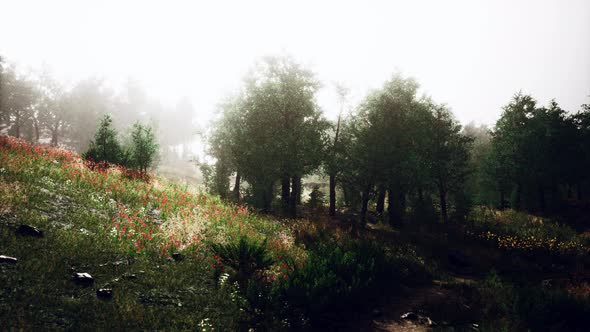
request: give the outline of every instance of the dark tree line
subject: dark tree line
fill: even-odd
[[[590,140],[590,107],[584,104],[578,113],[567,113],[553,100],[546,106],[539,106],[534,98],[518,92],[504,109],[502,115],[491,132],[491,140],[483,156],[485,162],[482,176],[489,178],[488,183],[494,186],[497,195],[488,198],[488,203],[494,204],[501,208],[511,207],[517,209],[537,210],[544,212],[554,212],[559,210],[567,199],[582,200],[588,188],[590,171]]]
[[[240,181],[247,183],[246,200],[263,210],[270,210],[276,197],[278,209],[291,216],[296,216],[301,194],[301,181],[306,175],[322,173],[329,177],[329,212],[334,215],[337,204],[337,190],[341,193],[340,205],[359,212],[361,221],[364,222],[371,202],[376,202],[377,213],[388,216],[389,221],[394,224],[403,221],[409,209],[422,210],[419,206],[431,204],[431,198],[436,197],[441,208],[441,219],[448,219],[449,204],[463,189],[463,183],[468,173],[468,158],[471,139],[461,133],[461,128],[447,108],[417,94],[418,84],[413,80],[396,75],[380,89],[371,93],[354,113],[339,117],[335,124],[323,118],[314,98],[319,85],[311,72],[288,58],[266,58],[249,73],[239,94],[221,104],[221,114],[210,135],[210,153],[216,160],[213,170],[208,170],[210,190],[225,198],[230,197],[229,175],[235,174],[232,197],[239,200]],[[338,93],[343,99],[346,93],[341,87]]]
[[[352,113],[340,115],[334,123],[323,118],[314,98],[319,84],[310,71],[288,58],[266,58],[255,66],[247,76],[239,93],[221,103],[219,117],[209,134],[210,155],[216,159],[213,166],[203,166],[207,173],[209,190],[225,198],[242,199],[264,211],[277,210],[294,217],[301,198],[302,179],[309,175],[325,175],[329,185],[328,214],[335,215],[338,208],[356,212],[361,224],[365,222],[370,211],[396,225],[416,220],[437,219],[443,222],[466,219],[472,205],[492,205],[499,208],[534,209],[550,212],[567,198],[582,199],[589,183],[590,111],[587,104],[577,114],[567,114],[555,101],[541,108],[531,96],[517,94],[504,109],[502,116],[492,129],[470,125],[463,128],[455,119],[448,107],[418,93],[419,85],[415,80],[395,75],[380,88],[370,93]],[[346,90],[340,87],[337,94],[345,99]],[[227,179],[233,175],[233,184]]]
[[[79,152],[86,151],[96,131],[97,125],[106,114],[111,114],[117,131],[125,131],[137,122],[152,123],[163,147],[189,143],[196,129],[190,124],[194,111],[190,103],[185,99],[179,101],[175,107],[167,107],[148,97],[139,83],[130,79],[118,93],[107,87],[102,79],[90,78],[80,81],[71,86],[65,86],[57,81],[46,71],[23,74],[13,65],[8,64],[4,59],[0,58],[0,132],[31,141],[69,147]]]

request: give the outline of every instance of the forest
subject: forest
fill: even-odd
[[[361,331],[587,331],[590,323],[590,100],[576,109],[563,109],[555,98],[545,105],[526,92],[514,90],[493,126],[460,123],[450,106],[433,98],[416,78],[397,72],[354,103],[348,86],[323,82],[313,70],[290,55],[258,57],[236,88],[217,101],[215,114],[207,127],[195,124],[195,108],[186,97],[170,106],[149,95],[137,80],[129,79],[118,90],[95,76],[65,85],[48,70],[26,70],[0,56],[0,286],[0,330],[122,330],[277,331],[282,330]],[[318,102],[318,92],[327,86],[337,96],[335,118],[329,118]],[[188,181],[174,167],[181,164],[199,183]],[[204,147],[204,154],[190,154],[195,141]]]

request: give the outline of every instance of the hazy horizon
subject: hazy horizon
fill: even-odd
[[[343,2],[280,2],[266,1],[199,3],[183,2],[45,1],[3,1],[4,14],[0,24],[0,54],[23,70],[48,68],[60,81],[70,84],[90,76],[104,77],[110,86],[116,87],[130,78],[140,81],[150,96],[170,105],[186,95],[194,105],[196,121],[201,125],[207,124],[218,102],[238,89],[242,78],[257,58],[268,55],[288,55],[311,68],[323,84],[317,100],[327,116],[332,119],[339,109],[333,83],[339,81],[351,89],[351,105],[355,106],[371,89],[379,87],[395,71],[417,79],[425,93],[450,106],[459,121],[493,125],[511,96],[519,90],[534,95],[542,105],[554,98],[566,111],[575,111],[590,98],[590,2],[586,1],[489,1],[476,3],[471,1]]]

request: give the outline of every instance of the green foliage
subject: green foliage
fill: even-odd
[[[319,167],[326,138],[325,131],[328,126],[315,102],[315,94],[320,85],[311,72],[288,58],[275,58],[269,57],[260,62],[245,80],[243,92],[222,105],[223,116],[217,124],[210,140],[211,152],[218,162],[227,165],[221,168],[238,171],[253,188],[252,193],[257,197],[258,207],[270,209],[273,196],[273,184],[281,178],[288,178],[295,182]],[[294,197],[299,194],[294,186],[293,191]],[[232,174],[230,170],[221,174]]]
[[[326,312],[349,306],[361,306],[377,287],[388,287],[383,281],[387,280],[388,265],[382,248],[365,242],[349,242],[343,245],[330,241],[322,242],[308,253],[307,261],[301,267],[293,264],[293,272],[281,285],[281,291],[288,300],[296,306],[307,310],[307,314],[313,319]]]
[[[497,319],[512,315],[514,313],[517,299],[517,295],[513,287],[509,284],[505,283],[495,271],[491,271],[483,282],[478,285],[478,290],[482,307],[482,314],[488,319]]]
[[[504,108],[504,112],[496,124],[493,134],[491,155],[488,161],[489,176],[495,178],[501,201],[512,195],[512,207],[518,209],[526,208],[530,210],[557,211],[562,207],[563,196],[560,192],[560,186],[582,186],[586,177],[581,172],[586,157],[581,144],[585,129],[577,124],[576,116],[568,116],[555,101],[551,101],[547,107],[539,107],[535,99],[530,96],[519,93]]]
[[[131,133],[131,144],[128,149],[129,166],[138,170],[142,174],[146,174],[149,168],[153,166],[157,155],[158,147],[159,147],[154,134],[152,127],[144,125],[138,122],[133,125]]]
[[[590,302],[587,298],[574,296],[563,289],[553,289],[539,286],[533,287],[529,286],[518,287],[503,279],[493,270],[477,287],[479,302],[482,310],[484,325],[495,329],[504,328],[510,330],[521,330],[525,327],[534,331],[585,331],[590,323]]]
[[[247,281],[251,279],[258,273],[270,267],[274,262],[273,258],[270,256],[266,247],[267,243],[266,239],[260,242],[245,236],[241,236],[236,242],[231,242],[226,244],[218,243],[212,243],[210,246],[214,253],[219,256],[222,263],[232,268],[236,273],[235,277],[241,286],[245,286]]]
[[[106,163],[119,164],[137,170],[141,175],[145,175],[150,167],[154,164],[158,149],[158,145],[152,128],[148,126],[137,123],[132,126],[130,145],[123,147],[120,143],[117,137],[117,133],[113,126],[113,122],[110,115],[105,115],[101,121],[94,139],[90,144],[88,150],[82,155],[86,159],[97,163],[108,162]]]
[[[314,185],[310,194],[309,195],[309,199],[307,203],[310,208],[315,209],[322,207],[325,203],[325,194],[321,191],[319,186],[318,185]]]
[[[123,150],[117,136],[117,134],[113,126],[111,116],[107,114],[101,120],[94,138],[91,142],[87,151],[82,154],[84,158],[97,163],[105,162],[109,163],[118,164],[121,162]]]

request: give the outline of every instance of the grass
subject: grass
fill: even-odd
[[[351,304],[366,289],[374,289],[396,281],[370,278],[376,270],[409,271],[405,265],[414,266],[413,258],[402,261],[402,250],[387,254],[377,250],[380,267],[357,246],[339,246],[349,242],[347,234],[328,234],[312,225],[258,215],[249,211],[247,207],[230,204],[162,178],[140,179],[116,165],[89,165],[75,153],[27,143],[10,137],[0,137],[0,254],[18,257],[16,265],[0,264],[0,316],[3,328],[31,330],[46,329],[90,330],[101,329],[168,329],[227,330],[307,328],[315,324],[325,312],[309,311],[305,300],[316,300],[299,292],[295,285],[302,280],[311,284],[314,295],[324,292],[331,297],[330,289],[335,283],[342,289],[335,298],[321,298],[329,303],[337,298]],[[45,233],[43,238],[18,236],[16,230],[21,223],[37,227]],[[75,272],[87,272],[95,278],[94,284],[85,288],[71,280]],[[99,299],[95,293],[100,287],[113,289],[113,299]],[[321,272],[329,273],[329,282],[318,284],[325,277],[316,273],[314,263],[322,261]],[[257,262],[256,271],[242,271],[242,267],[252,259]],[[347,308],[338,307],[338,314],[345,318]],[[364,306],[360,298],[349,311]],[[398,260],[385,262],[385,254]],[[296,236],[304,233],[308,237],[303,241]],[[256,245],[251,251],[247,246],[251,243]],[[323,243],[331,247],[327,252]]]
[[[167,328],[188,329],[213,327],[218,330],[236,330],[243,322],[241,302],[227,295],[232,289],[216,287],[215,272],[216,257],[208,249],[207,243],[226,243],[245,236],[255,239],[267,239],[268,252],[278,263],[266,272],[272,275],[283,275],[281,261],[302,259],[305,251],[295,246],[289,228],[274,221],[250,214],[246,208],[222,203],[217,198],[202,195],[164,179],[154,178],[148,182],[128,177],[124,170],[114,167],[92,172],[77,155],[66,151],[32,145],[3,136],[0,140],[0,253],[19,258],[15,266],[1,265],[0,284],[4,285],[0,302],[0,312],[3,328],[36,329],[42,328],[89,329]],[[19,224],[32,225],[44,231],[43,239],[17,236],[15,231]],[[72,282],[73,272],[88,272],[96,279],[95,283],[86,289]],[[103,301],[95,296],[96,289],[114,288],[113,300]],[[170,257],[176,252],[182,253],[183,260],[176,261]]]
[[[584,257],[590,254],[590,243],[587,238],[578,234],[569,226],[557,223],[552,220],[512,210],[499,211],[483,207],[473,209],[469,219],[471,223],[468,235],[496,244],[499,248],[524,252],[569,255]]]
[[[292,221],[252,213],[247,207],[228,203],[163,178],[138,179],[121,167],[89,165],[74,153],[27,143],[10,137],[0,137],[0,254],[18,258],[17,264],[0,264],[0,329],[17,330],[63,329],[68,330],[197,330],[201,331],[319,329],[358,326],[360,330],[372,325],[372,309],[390,305],[391,297],[397,298],[402,310],[411,310],[415,292],[426,294],[431,305],[424,304],[434,319],[454,321],[469,325],[473,321],[479,321],[483,330],[543,330],[543,325],[558,328],[562,325],[574,330],[588,312],[589,287],[587,282],[567,282],[551,289],[540,289],[537,284],[496,274],[469,284],[455,280],[444,255],[451,245],[490,253],[490,259],[502,260],[495,250],[524,259],[533,254],[564,255],[578,261],[589,252],[586,240],[568,227],[518,212],[474,211],[467,226],[471,241],[458,242],[444,228],[416,233],[389,229],[362,230],[362,237],[353,238],[346,230],[346,224],[321,219]],[[42,239],[18,235],[16,230],[21,223],[37,227],[45,233]],[[88,272],[96,281],[87,287],[76,284],[72,278],[75,272]],[[113,289],[113,299],[100,299],[95,293],[102,288]],[[449,287],[437,288],[431,283],[434,277]],[[487,263],[473,264],[482,269]],[[367,320],[365,326],[354,320]]]

